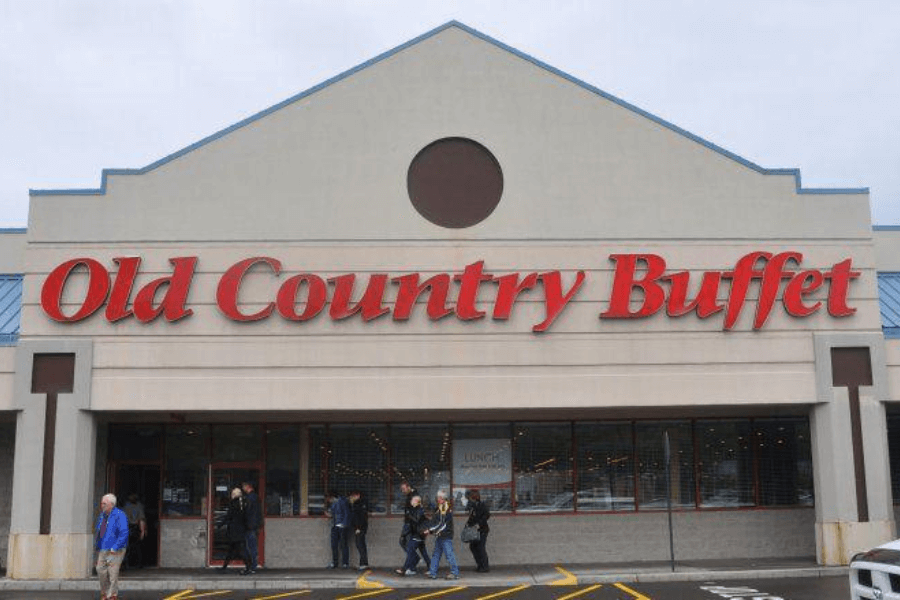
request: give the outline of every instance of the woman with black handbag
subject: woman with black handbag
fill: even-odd
[[[478,539],[469,542],[469,547],[477,566],[476,572],[487,572],[490,570],[488,556],[486,550],[486,543],[488,535],[490,529],[487,522],[490,517],[490,512],[482,500],[478,490],[474,489],[466,492],[468,519],[466,525],[468,527],[476,527],[479,533]]]

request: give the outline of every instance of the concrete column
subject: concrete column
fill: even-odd
[[[17,347],[16,364],[15,403],[18,410],[15,448],[12,503],[7,566],[7,576],[14,579],[63,579],[89,577],[93,553],[92,521],[96,510],[92,504],[95,461],[96,426],[93,415],[89,412],[92,363],[92,342],[88,340],[58,340],[32,341],[24,340]],[[75,354],[75,366],[73,392],[58,394],[58,401],[53,458],[53,488],[49,534],[40,533],[46,394],[30,393],[35,354]]]
[[[883,401],[888,397],[883,338],[880,334],[815,334],[817,402],[811,412],[811,429],[816,501],[816,538],[818,563],[826,565],[846,565],[854,554],[893,539],[896,530],[893,516],[885,413]],[[858,387],[862,438],[855,451],[851,419],[851,389],[845,386],[835,386],[832,359],[832,348],[859,348],[868,350],[871,366],[871,385]],[[864,477],[858,477],[854,452],[861,449]],[[858,479],[865,481],[864,489],[858,493],[856,485]],[[866,506],[860,507],[858,500],[862,496]]]

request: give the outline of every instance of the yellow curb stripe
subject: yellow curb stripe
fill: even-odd
[[[627,586],[623,584],[619,583],[615,583],[614,586],[632,595],[635,600],[651,600],[650,598],[636,591],[631,589]]]
[[[182,596],[179,600],[192,600],[205,597],[221,595],[226,594],[231,592],[231,590],[219,590],[199,594],[186,596]]]
[[[192,593],[195,590],[191,589],[187,589],[167,597],[162,600],[179,600],[188,594]]]
[[[394,590],[391,588],[385,588],[363,593],[350,596],[346,596],[337,598],[334,600],[355,600],[361,598],[368,597],[381,594],[392,591]]]
[[[559,580],[555,581],[549,583],[549,585],[556,586],[561,586],[578,585],[578,581],[576,576],[572,573],[566,570],[559,566],[555,566],[557,571],[564,576],[564,579]]]
[[[479,597],[474,600],[488,600],[520,591],[530,587],[530,584],[523,584],[503,591],[488,595]]]
[[[355,588],[360,589],[378,589],[387,587],[385,584],[379,581],[375,580],[370,581],[366,577],[371,574],[371,570],[367,570],[357,579]]]
[[[292,592],[284,593],[276,595],[254,598],[250,600],[274,600],[279,598],[283,598],[291,596],[295,596],[309,593],[312,591],[308,589]]]
[[[435,592],[406,599],[409,600],[423,600],[447,594],[465,589],[467,589],[467,586],[458,586]]]
[[[596,584],[578,591],[568,594],[556,599],[557,600],[570,600],[577,597],[602,587],[602,584]]]

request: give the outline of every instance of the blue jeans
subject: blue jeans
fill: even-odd
[[[332,565],[344,567],[349,566],[349,557],[348,532],[346,527],[331,526],[331,535]],[[341,563],[338,562],[339,554],[339,549],[341,556]]]
[[[258,546],[257,531],[253,530],[247,530],[245,536],[246,552],[246,559],[247,569],[254,570],[258,568]]]
[[[425,542],[419,539],[415,539],[411,536],[407,542],[406,550],[407,554],[405,563],[403,567],[404,571],[410,571],[415,569],[419,561],[419,554],[421,554],[425,562],[426,566],[429,565],[430,560],[425,546]]]
[[[453,540],[450,536],[445,538],[436,538],[431,561],[429,576],[436,577],[440,561],[442,554],[445,554],[452,573],[455,577],[459,575],[459,569],[453,549]]]

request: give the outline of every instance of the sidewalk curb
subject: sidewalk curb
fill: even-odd
[[[792,579],[848,576],[849,567],[809,567],[797,568],[738,570],[709,570],[665,571],[583,573],[577,575],[577,585],[623,583],[708,582],[786,578]],[[191,589],[270,590],[284,590],[356,588],[358,578],[267,577],[263,575],[251,578],[227,577],[185,577],[158,579],[120,579],[120,589],[124,591],[163,591]],[[498,576],[470,578],[464,576],[457,582],[436,582],[418,577],[401,579],[388,575],[382,576],[375,572],[367,577],[393,589],[443,587],[460,584],[469,587],[502,587],[524,583],[536,586],[549,586],[553,581],[538,581],[533,574],[512,573],[507,577]],[[59,580],[14,580],[4,577],[0,582],[0,591],[96,591],[98,583],[96,579]]]

